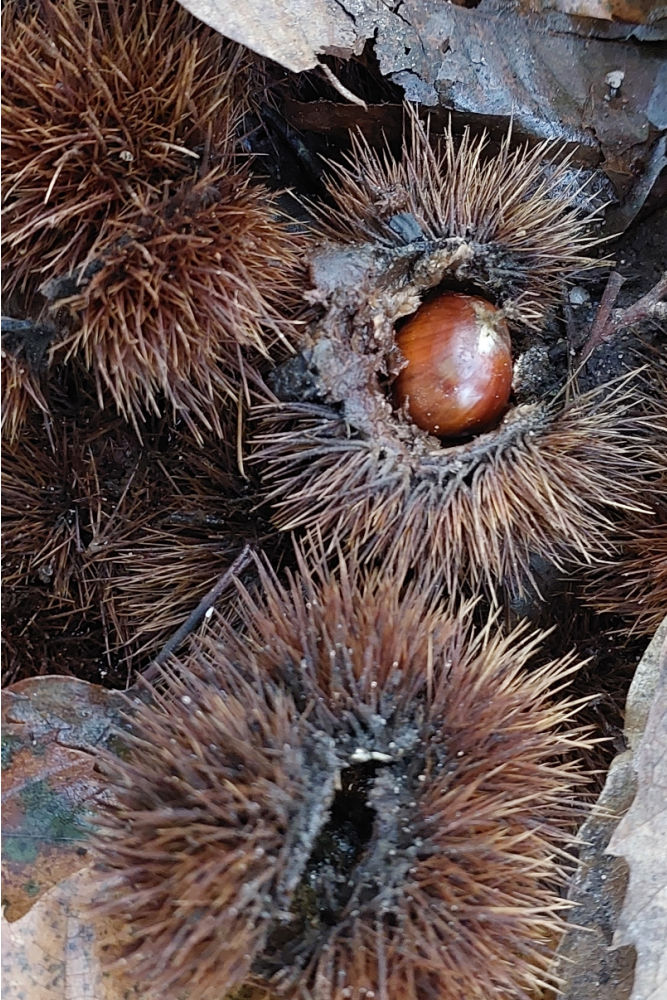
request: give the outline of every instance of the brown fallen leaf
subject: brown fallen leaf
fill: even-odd
[[[165,1000],[164,996],[146,991],[145,986],[137,987],[125,972],[122,961],[110,965],[109,958],[114,958],[127,939],[127,930],[117,922],[96,915],[94,921],[89,917],[90,905],[101,891],[102,877],[92,866],[86,866],[47,891],[35,906],[19,920],[11,923],[2,917],[2,968],[3,1000]],[[221,1000],[271,1000],[264,989],[245,987]],[[188,991],[177,1000],[189,1000]]]
[[[606,20],[616,20],[628,23],[639,24],[649,23],[656,18],[659,10],[654,0],[528,0],[521,5],[534,12],[542,12],[551,10],[558,11],[584,18],[592,18]]]
[[[242,3],[230,4],[223,0],[180,0],[183,6],[206,24],[236,41],[296,72],[313,68],[318,62],[318,54],[325,52],[347,55],[359,47],[360,27],[345,5],[334,0],[284,0],[278,4],[273,0],[246,0]],[[362,1],[355,6],[360,10],[371,6]]]
[[[608,847],[609,854],[625,857],[630,869],[628,886],[613,941],[614,946],[634,945],[637,955],[631,1000],[656,1000],[667,997],[667,638],[662,651],[659,679],[643,736],[634,752],[633,765],[636,774],[637,790],[632,804],[614,832]]]
[[[103,969],[100,959],[109,941],[116,942],[123,928],[98,923],[92,925],[86,914],[87,908],[99,890],[99,882],[89,866],[65,879],[45,893],[36,905],[18,921],[10,923],[3,918],[2,933],[2,961],[3,997],[7,1000],[130,1000],[135,997],[149,1000],[144,991],[140,992],[117,971],[111,973]]]
[[[360,53],[369,39],[374,39],[374,51],[381,73],[403,88],[408,100],[465,114],[466,120],[504,129],[511,118],[518,133],[535,139],[552,138],[568,144],[577,162],[596,166],[600,161],[619,194],[626,193],[650,156],[659,131],[667,125],[667,108],[664,98],[665,62],[655,48],[627,42],[640,31],[655,31],[647,40],[662,38],[657,11],[638,26],[569,15],[556,8],[537,14],[504,0],[483,0],[470,7],[434,0],[406,0],[396,5],[359,0],[252,0],[234,5],[222,0],[180,0],[189,11],[224,34],[294,71],[312,69],[326,54],[345,57]],[[650,0],[561,0],[595,6],[600,15],[618,5],[624,16],[641,18]],[[366,112],[356,112],[362,128]]]
[[[640,792],[632,805],[637,779],[642,780],[636,772],[646,737],[655,748],[657,739],[649,734],[657,715],[665,712],[666,678],[667,623],[665,619],[638,665],[627,699],[625,717],[625,738],[628,749],[618,754],[610,767],[602,793],[580,832],[579,862],[567,895],[574,907],[569,917],[570,927],[561,944],[556,971],[562,982],[558,1000],[630,1000],[660,1000],[666,995],[665,984],[653,994],[636,992],[644,974],[640,970],[642,955],[630,943],[632,939],[614,934],[623,920],[624,898],[628,892],[628,865],[617,849],[610,850],[610,841],[621,817],[635,809]],[[653,931],[646,929],[647,970],[663,961],[667,929],[658,920]],[[664,899],[667,835],[653,843],[653,872],[644,872],[646,879],[656,878]],[[662,809],[662,824],[665,816],[665,778],[663,774],[662,790],[657,789],[656,815]],[[644,917],[648,925],[651,917],[648,906]],[[663,743],[663,762],[667,751]],[[632,993],[636,967],[637,979]]]
[[[379,29],[375,48],[382,71],[404,87],[408,99],[463,112],[489,124],[511,118],[523,133],[534,137],[558,139],[573,145],[580,159],[594,162],[600,156],[613,164],[617,179],[628,178],[641,159],[647,156],[656,130],[662,127],[665,109],[661,96],[664,61],[647,48],[618,40],[583,37],[567,15],[558,15],[563,23],[553,27],[545,17],[508,11],[496,0],[484,0],[472,10],[425,0],[406,0],[400,11],[405,21],[401,37]]]
[[[102,786],[94,773],[94,756],[89,752],[97,746],[110,744],[113,726],[122,725],[121,709],[126,707],[122,694],[70,677],[50,676],[24,680],[3,692],[2,801],[3,837],[2,849],[3,899],[8,920],[17,920],[52,886],[87,864],[86,840],[90,831],[89,818]]]

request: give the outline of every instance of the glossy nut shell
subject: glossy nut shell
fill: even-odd
[[[512,362],[509,330],[500,310],[482,298],[456,293],[445,293],[421,306],[397,334],[396,342],[407,362],[394,383],[394,402],[397,409],[405,408],[416,425],[440,438],[453,438],[471,435],[493,428],[507,409],[512,383]]]

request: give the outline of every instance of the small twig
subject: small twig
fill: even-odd
[[[165,644],[144,673],[144,680],[153,681],[159,674],[159,667],[163,665],[169,657],[181,644],[201,623],[210,609],[230,584],[233,578],[245,568],[252,558],[253,551],[250,545],[246,544],[239,555],[202,599],[183,624]]]
[[[617,236],[627,229],[642,209],[659,177],[667,164],[667,136],[662,135],[656,142],[650,154],[640,177],[619,207],[608,212],[605,229],[608,233]]]
[[[667,320],[667,304],[664,300],[667,296],[667,270],[656,285],[634,303],[623,309],[611,310],[624,279],[615,271],[610,277],[588,339],[581,353],[581,364],[583,365],[598,346],[603,342],[607,341],[620,331],[640,322],[652,319]]]
[[[610,275],[605,288],[599,308],[592,325],[590,334],[582,352],[582,363],[586,361],[599,344],[611,336],[608,330],[613,306],[626,279],[615,270]]]
[[[368,111],[368,107],[366,102],[347,88],[342,83],[335,75],[328,65],[320,62],[319,66],[329,82],[344,98]]]
[[[665,301],[667,297],[667,271],[665,271],[659,281],[643,296],[630,306],[624,309],[616,310],[611,321],[611,333],[649,319],[663,319],[667,313],[667,305]]]

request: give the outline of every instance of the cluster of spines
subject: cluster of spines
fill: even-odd
[[[586,253],[596,242],[591,234],[591,212],[581,211],[582,185],[568,178],[569,158],[561,156],[548,175],[544,168],[546,160],[558,152],[554,142],[542,142],[530,151],[527,146],[515,146],[509,131],[495,156],[487,156],[488,136],[473,137],[467,129],[458,144],[450,128],[432,142],[429,126],[422,123],[415,111],[410,110],[401,158],[396,158],[387,150],[381,153],[371,148],[361,136],[352,136],[352,151],[342,163],[332,164],[327,188],[335,206],[322,212],[320,232],[334,242],[373,242],[393,248],[404,240],[392,220],[406,213],[416,221],[422,238],[435,242],[455,238],[478,247],[496,248],[512,259],[513,295],[521,302],[517,309],[523,321],[539,327],[560,296],[564,281],[577,271],[601,264]]]
[[[650,513],[624,517],[611,534],[616,550],[611,558],[591,568],[586,590],[588,603],[599,611],[621,616],[630,627],[630,632],[653,635],[667,615],[667,505],[664,500],[667,495],[667,479],[664,475],[654,483],[655,494]]]
[[[254,514],[229,457],[216,454],[219,444],[209,439],[206,449],[190,449],[186,435],[172,437],[170,461],[160,463],[166,482],[149,518],[140,532],[114,546],[107,557],[112,569],[114,604],[121,619],[133,624],[128,651],[136,659],[155,655],[188,618],[199,602],[229,568],[245,542],[271,549],[270,532]]]
[[[648,447],[650,433],[637,411],[638,398],[625,378],[615,385],[577,397],[569,405],[523,407],[506,426],[461,446],[408,453],[402,448],[378,450],[372,438],[343,432],[343,417],[332,407],[296,407],[291,421],[289,405],[273,410],[260,440],[277,524],[285,531],[316,526],[325,537],[349,538],[365,559],[411,559],[444,576],[450,593],[465,585],[473,592],[503,583],[520,590],[531,576],[531,559],[536,555],[562,568],[593,561],[612,551],[611,531],[615,511],[646,509],[657,464]]]
[[[261,568],[262,596],[242,592],[242,629],[207,638],[165,674],[153,702],[133,712],[128,757],[104,759],[115,799],[103,810],[97,854],[112,877],[98,907],[105,913],[131,917],[134,937],[124,957],[133,973],[167,992],[187,984],[203,999],[248,983],[262,984],[279,996],[336,1000],[374,996],[379,1000],[490,996],[495,990],[514,998],[547,981],[550,947],[561,926],[560,864],[554,861],[568,839],[578,811],[571,795],[579,780],[574,759],[586,740],[571,724],[577,705],[556,695],[576,667],[570,658],[530,672],[525,667],[541,641],[523,628],[503,637],[492,620],[475,631],[470,607],[459,612],[443,609],[436,595],[387,575],[367,576],[344,564],[338,576],[300,557],[299,574],[284,585]],[[368,829],[351,831],[335,808],[342,788],[366,815]],[[329,889],[311,900],[309,890],[324,878]]]
[[[143,0],[139,7],[104,0],[47,2],[34,10],[12,2],[5,9],[4,106],[5,287],[39,303],[38,286],[57,311],[63,332],[51,352],[51,359],[79,357],[94,374],[101,406],[108,393],[121,414],[139,429],[147,414],[171,410],[201,443],[205,433],[227,434],[224,414],[238,408],[258,365],[289,350],[290,323],[285,316],[299,301],[299,237],[280,211],[277,198],[264,185],[252,182],[247,156],[242,160],[237,134],[248,102],[243,86],[244,60],[239,51],[176,4]]]
[[[68,1],[38,5],[6,4],[4,12],[4,115],[6,285],[26,291],[48,278],[82,270],[95,255],[107,222],[129,203],[161,195],[165,184],[190,179],[208,138],[227,144],[236,112],[229,71],[219,70],[229,62],[222,39],[209,29],[198,29],[190,16],[176,4],[144,2],[139,9],[116,4],[115,0]]]
[[[202,443],[204,430],[224,437],[224,412],[242,405],[257,363],[289,352],[288,325],[278,309],[296,305],[295,278],[298,260],[292,237],[265,189],[251,183],[247,173],[226,163],[193,183],[189,181],[167,199],[132,206],[110,225],[106,244],[99,247],[106,265],[81,291],[66,302],[82,323],[63,340],[62,348],[70,355],[79,353],[96,376],[100,400],[107,389],[125,418],[136,423],[136,414],[161,412],[163,398]]]
[[[187,435],[170,432],[168,454],[162,455],[160,436],[155,433],[141,445],[119,417],[100,414],[92,398],[78,397],[78,416],[50,415],[44,428],[34,417],[27,423],[18,442],[5,446],[2,489],[4,622],[8,640],[5,676],[12,680],[28,671],[54,673],[64,660],[67,670],[93,671],[99,659],[102,675],[122,679],[160,650],[231,563],[246,538],[257,538],[260,530],[245,501],[228,452],[212,440],[207,451],[193,450]],[[90,642],[89,656],[78,636],[97,635],[100,643]]]
[[[111,670],[112,648],[130,638],[115,611],[109,588],[112,574],[105,558],[108,545],[119,544],[129,534],[141,530],[145,514],[143,489],[127,490],[134,474],[123,467],[121,486],[109,488],[107,477],[120,477],[122,460],[136,461],[136,446],[124,436],[118,418],[107,419],[98,414],[88,425],[60,415],[57,419],[29,417],[17,441],[3,448],[2,503],[3,531],[3,620],[7,642],[3,674],[8,680],[30,673],[74,672],[96,663],[103,676]]]
[[[1,418],[2,438],[11,444],[17,441],[30,413],[36,411],[47,412],[48,406],[38,377],[31,369],[29,363],[12,352],[3,348],[2,353],[2,413]]]

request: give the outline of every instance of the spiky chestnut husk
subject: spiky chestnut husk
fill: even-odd
[[[239,405],[261,359],[284,357],[288,352],[287,325],[277,308],[296,304],[297,246],[267,189],[251,183],[246,172],[226,164],[193,183],[189,182],[168,199],[133,206],[107,227],[107,241],[97,244],[104,266],[79,293],[64,302],[77,318],[76,328],[61,344],[68,357],[79,353],[96,377],[100,394],[107,388],[121,413],[135,425],[144,412],[161,413],[162,397],[202,445],[204,430],[225,437],[224,413]]]
[[[26,433],[16,445],[6,447],[3,457],[3,540],[4,584],[11,589],[27,581],[38,581],[48,587],[53,596],[83,608],[90,600],[90,584],[95,575],[90,569],[97,553],[104,548],[104,527],[120,497],[107,496],[100,470],[106,453],[107,461],[111,461],[115,447],[123,447],[118,440],[113,420],[101,422],[96,429],[78,427],[71,421],[50,421],[46,429],[39,428],[33,419],[30,435]]]
[[[175,4],[144,1],[138,6],[69,0],[23,16],[12,6],[6,59],[6,233],[8,286],[30,289],[33,277],[44,277],[43,294],[71,312],[70,331],[57,348],[59,357],[78,355],[95,374],[101,403],[107,388],[121,413],[138,427],[147,412],[158,413],[166,403],[201,441],[206,430],[224,436],[221,414],[239,403],[244,385],[262,359],[286,349],[288,325],[283,313],[297,302],[300,273],[297,250],[299,240],[281,214],[275,196],[261,185],[251,185],[248,165],[240,164],[234,131],[245,108],[239,52]]]
[[[259,983],[289,1000],[405,1000],[520,997],[549,979],[550,944],[560,929],[563,850],[578,812],[572,792],[580,780],[575,758],[587,740],[573,725],[576,703],[557,695],[576,668],[569,657],[530,673],[525,668],[542,638],[522,628],[503,636],[493,620],[475,630],[470,606],[458,612],[441,608],[434,593],[386,574],[364,576],[354,563],[332,576],[317,559],[298,558],[298,573],[284,585],[260,566],[263,597],[241,592],[243,626],[200,641],[185,661],[171,663],[149,705],[138,705],[125,756],[102,758],[110,793],[101,810],[97,853],[110,878],[98,896],[97,911],[127,920],[134,938],[124,957],[130,972],[168,997],[187,985],[191,998],[218,998],[243,983]]]
[[[118,4],[112,0],[47,0],[39,4],[11,1],[3,6],[3,173],[5,200],[4,248],[6,287],[29,291],[37,282],[73,271],[88,262],[106,223],[133,199],[161,193],[166,180],[171,184],[190,178],[206,144],[226,143],[233,118],[229,49],[219,35],[193,19],[178,3],[143,0],[137,5]]]
[[[632,632],[654,634],[667,613],[667,503],[658,502],[653,515],[629,521],[615,537],[618,551],[615,557],[591,572],[587,592],[587,603],[599,611],[617,614],[625,618]],[[663,496],[667,495],[667,479],[659,485]]]
[[[561,281],[575,268],[591,262],[579,254],[590,239],[568,196],[557,193],[562,165],[545,181],[541,172],[546,149],[512,152],[507,140],[496,158],[482,159],[483,144],[466,138],[457,150],[449,133],[439,154],[432,148],[427,132],[413,115],[411,138],[399,163],[374,153],[357,140],[349,166],[338,169],[330,189],[339,204],[325,235],[340,242],[324,244],[312,260],[312,303],[321,309],[304,338],[301,354],[273,375],[274,399],[256,411],[261,420],[257,456],[277,525],[284,530],[317,528],[326,537],[348,538],[367,559],[409,556],[444,572],[449,588],[465,582],[475,593],[482,583],[491,588],[502,582],[521,590],[530,576],[534,556],[564,567],[571,562],[587,562],[612,550],[607,535],[614,510],[639,504],[643,480],[653,472],[653,459],[644,452],[651,433],[633,410],[641,407],[641,393],[627,380],[581,396],[567,381],[567,358],[560,364],[549,357],[557,337],[547,332],[539,342],[529,325],[541,323]],[[496,302],[512,333],[515,377],[512,404],[497,427],[463,442],[437,439],[415,425],[405,411],[392,406],[392,385],[405,363],[397,348],[397,321],[415,312],[435,287],[477,294]]]
[[[48,406],[38,379],[25,361],[3,346],[2,353],[2,412],[1,421],[2,437],[11,444],[16,442],[29,414],[36,409],[43,413],[47,412]]]
[[[4,448],[2,476],[3,564],[3,621],[10,637],[10,649],[3,668],[11,679],[42,673],[80,672],[88,680],[113,675],[113,680],[122,684],[127,680],[127,671],[120,668],[112,654],[114,646],[130,643],[131,635],[118,615],[111,585],[113,573],[106,552],[140,531],[148,513],[154,513],[147,495],[154,492],[141,476],[141,448],[118,417],[109,419],[90,406],[92,399],[78,396],[79,418],[32,415],[27,421],[17,442]]]
[[[3,469],[3,588],[7,627],[24,638],[6,665],[9,675],[60,671],[48,668],[50,639],[54,664],[61,664],[61,648],[76,633],[90,636],[90,645],[102,648],[102,657],[96,652],[90,672],[82,660],[85,679],[96,679],[94,661],[100,659],[102,672],[110,681],[123,683],[133,670],[155,655],[229,566],[246,540],[259,542],[267,531],[251,513],[247,491],[233,472],[233,455],[212,440],[207,451],[192,448],[190,437],[173,429],[139,443],[119,418],[104,418],[82,392],[77,398],[78,418],[52,417],[44,429],[29,421],[18,445],[6,448]],[[71,671],[78,672],[77,655],[72,655]]]
[[[108,557],[112,570],[115,608],[130,637],[126,652],[132,656],[133,663],[154,656],[186,620],[198,603],[228,569],[246,542],[276,554],[276,530],[260,520],[253,510],[253,490],[230,470],[231,464],[222,460],[215,441],[209,441],[206,449],[193,449],[183,434],[172,434],[166,452],[159,462],[167,481],[160,493],[159,502],[140,531],[113,548]],[[225,594],[225,607],[233,615],[233,595]]]

